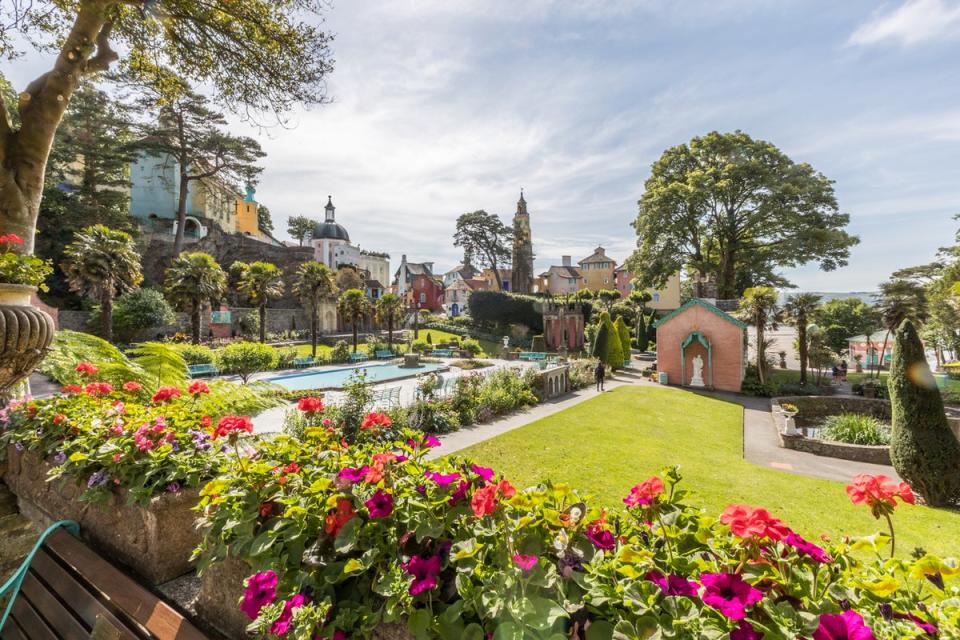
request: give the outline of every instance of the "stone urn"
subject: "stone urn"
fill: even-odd
[[[42,360],[54,336],[55,331],[54,322],[49,315],[31,305],[31,297],[37,288],[26,285],[0,283],[0,405],[4,404],[16,385],[27,377]]]

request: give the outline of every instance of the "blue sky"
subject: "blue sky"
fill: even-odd
[[[449,267],[460,257],[451,240],[457,214],[482,208],[510,219],[521,185],[529,201],[538,269],[560,261],[560,255],[587,256],[599,243],[620,260],[636,243],[630,225],[651,164],[664,149],[711,130],[741,130],[774,143],[797,161],[806,161],[834,180],[841,208],[851,215],[850,230],[862,238],[847,268],[826,274],[812,267],[787,272],[801,288],[832,291],[872,289],[896,268],[931,260],[936,248],[952,242],[960,202],[960,2],[953,0],[868,1],[804,0],[542,0],[473,2],[444,0],[339,0],[329,10],[326,23],[335,33],[336,70],[328,82],[333,104],[298,113],[292,130],[273,130],[260,137],[269,157],[257,198],[270,207],[279,228],[293,213],[322,217],[327,194],[333,194],[339,220],[361,246]]]

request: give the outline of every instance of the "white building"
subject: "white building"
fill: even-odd
[[[352,244],[347,229],[335,221],[335,207],[332,203],[332,197],[328,195],[328,202],[325,207],[325,218],[323,222],[317,222],[311,232],[309,241],[314,250],[315,259],[334,270],[344,266],[354,267],[363,274],[365,280],[383,283],[389,282],[390,272],[389,255],[385,253],[361,250],[358,246]]]

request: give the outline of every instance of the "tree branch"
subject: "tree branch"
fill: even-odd
[[[111,64],[119,59],[119,55],[111,48],[109,40],[114,24],[112,20],[104,24],[96,38],[96,54],[90,58],[85,67],[84,74],[90,74],[107,70]]]

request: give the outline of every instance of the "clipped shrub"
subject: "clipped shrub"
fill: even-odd
[[[960,445],[949,427],[941,397],[926,360],[924,349],[913,324],[908,320],[903,323],[897,331],[888,381],[891,401],[893,434],[891,444],[891,461],[898,474],[915,488],[930,506],[946,506],[960,502]]]
[[[432,345],[433,344],[432,335],[429,331],[426,334],[426,341],[428,345]]]
[[[119,342],[132,342],[141,331],[153,328],[159,328],[172,324],[175,320],[174,312],[162,293],[156,290],[147,288],[140,288],[125,293],[118,297],[114,303],[113,312],[113,329]],[[91,315],[91,322],[95,321]]]
[[[474,321],[482,325],[493,325],[504,326],[512,324],[521,324],[536,332],[543,332],[543,321],[541,312],[537,309],[537,299],[531,296],[527,296],[498,291],[477,291],[470,295],[468,305],[470,314]]]
[[[822,439],[851,444],[866,445],[890,445],[890,430],[873,416],[851,413],[828,416],[824,421],[819,435]]]
[[[647,352],[649,345],[649,340],[647,320],[643,313],[639,313],[637,320],[635,345],[638,350],[642,352]]]
[[[478,340],[470,338],[466,338],[460,341],[460,348],[469,352],[473,357],[481,355],[484,352]]]
[[[235,374],[240,376],[244,383],[247,383],[250,376],[257,372],[274,369],[278,361],[278,354],[276,349],[269,345],[253,342],[242,341],[230,344],[217,352],[217,364],[223,373]]]
[[[336,342],[331,352],[330,358],[332,363],[342,363],[348,361],[350,357],[350,346],[344,339]]]
[[[432,350],[432,345],[428,339],[418,339],[413,342],[411,348],[413,352],[418,353],[424,353],[428,352]],[[429,339],[429,333],[428,336]]]
[[[623,358],[622,362],[624,362],[631,359],[631,343],[629,327],[622,317],[618,317],[615,323],[615,327],[617,330],[620,342]]]
[[[189,343],[184,343],[180,344],[176,344],[176,349],[184,359],[188,365],[213,364],[215,357],[215,352],[209,347],[202,345],[196,345]]]
[[[621,343],[620,334],[618,329],[612,321],[607,313],[603,312],[601,320],[607,328],[608,335],[607,348],[603,359],[605,364],[614,369],[618,369],[622,368],[625,360],[624,353]]]

